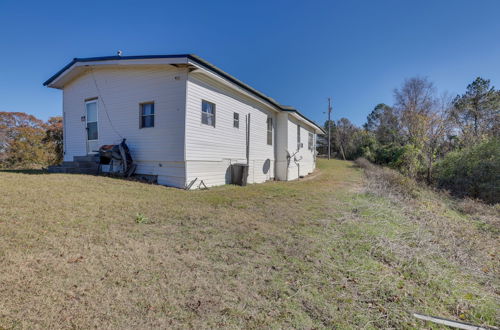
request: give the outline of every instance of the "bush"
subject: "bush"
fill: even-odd
[[[436,164],[434,175],[435,182],[437,186],[448,190],[453,194],[462,197],[468,197],[481,199],[489,203],[496,203],[500,202],[500,138],[489,140],[468,148],[453,152],[448,153],[444,158]]]
[[[367,159],[372,162],[375,161],[375,152],[378,148],[377,141],[373,133],[365,131],[357,131],[352,137],[352,141],[355,147],[355,148],[351,154],[347,155],[348,159],[356,159],[362,157]]]
[[[410,144],[403,146],[391,144],[382,147],[376,150],[375,157],[375,162],[380,165],[387,165],[396,170],[411,178],[416,178],[425,171],[422,154],[421,150]]]
[[[59,163],[62,159],[63,151],[62,117],[51,117],[47,123],[29,114],[18,112],[0,112],[0,168],[38,168]]]
[[[366,175],[369,180],[367,183],[370,190],[387,195],[395,195],[406,199],[410,198],[411,199],[419,197],[419,189],[416,181],[415,180],[405,176],[399,172],[389,168],[375,165],[363,158],[358,158],[355,162],[359,167],[363,168]]]
[[[386,165],[390,164],[393,160],[397,158],[397,156],[401,151],[401,146],[393,144],[388,144],[390,145],[384,145],[379,148],[375,151],[375,163],[381,165]]]
[[[395,158],[389,165],[393,168],[399,170],[403,174],[411,178],[416,178],[425,171],[422,160],[423,160],[422,154],[421,150],[412,145],[405,145],[400,149]]]

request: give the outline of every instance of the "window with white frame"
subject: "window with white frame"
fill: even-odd
[[[216,105],[213,103],[203,100],[202,101],[201,116],[201,120],[202,124],[204,124],[215,127],[215,121]]]
[[[269,117],[267,119],[267,143],[268,145],[272,145],[273,137],[273,124],[272,119],[273,118]]]
[[[301,146],[301,139],[300,132],[301,130],[300,125],[297,125],[297,150],[300,150]]]
[[[233,127],[235,128],[239,128],[239,113],[234,112],[233,115]]]
[[[143,128],[154,127],[154,119],[155,115],[154,106],[154,102],[149,102],[145,103],[141,103],[140,106],[140,128]]]
[[[313,137],[313,133],[309,132],[308,135],[308,149],[312,151],[314,148]]]
[[[85,103],[86,109],[86,122],[87,136],[87,140],[92,141],[98,140],[98,121],[97,104],[97,100],[90,100],[92,101],[88,101]]]

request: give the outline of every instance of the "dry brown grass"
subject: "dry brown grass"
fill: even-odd
[[[492,206],[470,199],[455,199],[443,192],[432,190],[423,185],[419,186],[416,182],[405,177],[396,171],[374,165],[363,159],[357,159],[356,164],[365,170],[366,178],[365,186],[368,193],[384,197],[391,201],[392,207],[396,207],[415,227],[404,240],[398,241],[394,244],[386,240],[380,243],[387,246],[392,244],[391,251],[394,255],[399,255],[403,261],[412,258],[416,260],[445,260],[456,266],[462,274],[470,277],[471,283],[480,283],[488,291],[493,293],[492,300],[498,300],[500,293],[500,261],[499,257],[500,247],[499,235],[500,231],[500,213],[499,205]],[[428,273],[438,273],[442,266],[438,263],[428,263],[428,267],[434,268]],[[456,306],[460,312],[456,315],[461,317],[470,306]],[[500,315],[495,315],[497,323]],[[461,303],[467,305],[467,300]],[[480,295],[479,291],[475,293]]]
[[[418,217],[429,217],[432,212],[452,212],[445,203],[420,210],[409,220],[404,218],[411,209],[399,210],[398,202],[362,190],[363,178],[360,171],[347,162],[320,160],[321,173],[314,179],[288,183],[276,182],[245,187],[228,186],[202,191],[186,191],[109,178],[74,175],[0,173],[0,328],[267,328],[358,328],[419,327],[424,324],[412,318],[410,311],[433,312],[439,315],[459,318],[461,314],[468,321],[492,325],[496,319],[498,281],[494,281],[495,263],[476,251],[486,245],[476,240],[479,231],[488,229],[476,227],[469,216],[453,215],[460,224],[453,232],[463,228],[475,244],[454,240],[455,248],[437,240],[438,228],[430,223],[428,229]],[[472,275],[457,266],[462,256],[480,258],[470,264],[487,264],[490,272]],[[429,253],[430,261],[419,259],[428,246],[444,250],[438,254]],[[482,239],[491,244],[485,251],[499,248],[496,239],[485,235]]]

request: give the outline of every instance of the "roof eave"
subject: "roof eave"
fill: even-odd
[[[216,74],[265,101],[276,108],[277,110],[295,113],[310,125],[324,134],[326,133],[322,128],[313,121],[309,119],[301,113],[296,108],[281,105],[275,100],[258,91],[234,77],[220,69],[216,66],[193,54],[179,54],[175,55],[155,55],[133,56],[110,56],[102,57],[80,58],[75,58],[55,74],[42,84],[45,86],[53,88],[62,88],[62,86],[57,86],[55,83],[71,68],[78,63],[98,62],[109,61],[134,60],[172,59],[173,58],[185,58],[189,61],[192,61],[203,68]]]
[[[298,110],[292,107],[286,106],[282,106],[281,109],[282,111],[289,112],[297,114],[297,115],[311,126],[321,133],[323,134],[327,134],[326,133],[323,128],[305,116]]]
[[[54,83],[76,64],[79,63],[104,62],[111,61],[134,60],[151,60],[172,59],[176,59],[189,58],[190,54],[179,54],[175,55],[155,55],[133,56],[110,56],[102,57],[80,58],[75,58],[55,74],[42,84],[45,86],[57,88]],[[164,64],[169,64],[168,62]]]

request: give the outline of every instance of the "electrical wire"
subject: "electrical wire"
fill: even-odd
[[[117,131],[112,122],[108,112],[107,107],[102,96],[95,77],[94,74],[93,70],[90,66],[89,69],[94,82],[98,95],[98,96],[102,103],[107,117],[111,127],[116,134],[122,139],[124,139],[124,137]]]

